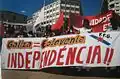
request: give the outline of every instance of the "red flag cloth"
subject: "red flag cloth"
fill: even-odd
[[[4,25],[2,24],[0,24],[0,36],[2,36],[3,38],[4,34]]]
[[[110,19],[113,15],[112,14],[113,11],[110,10],[106,12],[105,13],[94,16],[84,16],[84,18],[88,19],[90,23],[90,25],[92,29],[93,32],[104,32],[106,29],[107,28],[110,26],[111,26]]]
[[[60,30],[64,23],[64,16],[63,12],[60,12],[60,15],[58,19],[55,24],[52,25],[51,30]]]
[[[75,27],[78,28],[82,28],[83,26],[83,17],[79,14],[75,13],[71,13],[70,16],[70,24]]]

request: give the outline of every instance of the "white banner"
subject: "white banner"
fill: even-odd
[[[3,43],[2,48],[2,68],[5,69],[40,69],[50,67],[57,67],[72,66],[76,66],[95,67],[103,67],[120,66],[120,49],[119,45],[120,37],[120,32],[108,32],[104,33],[93,33],[83,34],[69,35],[59,36],[48,38],[4,38],[2,42]]]

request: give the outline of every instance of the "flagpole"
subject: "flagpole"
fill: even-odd
[[[44,1],[46,0],[44,0],[43,7],[44,7],[46,2]]]

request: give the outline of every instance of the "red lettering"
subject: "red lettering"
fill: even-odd
[[[57,62],[56,65],[63,65],[65,63],[60,61],[60,59],[64,57],[64,55],[62,55],[63,51],[67,50],[64,48],[60,49],[60,50],[58,54]]]
[[[97,63],[101,63],[101,51],[100,46],[96,46],[94,50],[93,55],[91,62],[91,64],[93,64],[95,60],[95,57],[98,56]]]
[[[44,56],[44,62],[43,67],[47,65],[48,58],[50,54],[50,49],[47,53],[47,50]]]
[[[104,64],[108,63],[107,62],[108,57],[110,49],[109,51],[109,48],[106,49],[106,54],[104,60]]]
[[[22,68],[24,65],[24,58],[22,53],[18,53],[18,68]],[[20,61],[20,59],[21,59],[21,60]]]
[[[26,60],[26,69],[27,69],[31,68],[28,66],[30,63],[29,55],[33,54],[31,53],[33,52],[26,52],[26,58],[25,56]]]
[[[11,64],[11,69],[12,67],[16,68],[17,55],[17,53],[12,53],[12,56],[11,61],[12,59]]]
[[[35,61],[40,59],[40,51],[35,51],[33,57],[33,61],[32,68],[36,67],[35,66]]]
[[[43,66],[43,60],[45,52],[46,51],[42,52],[40,64],[40,68],[44,67]]]
[[[87,64],[90,63],[91,56],[92,52],[92,48],[94,47],[90,46],[89,49],[87,58],[86,62]]]
[[[83,52],[81,51],[87,47],[81,47],[78,52],[76,60],[76,62],[82,64],[84,62],[80,60],[80,54]]]
[[[8,61],[7,66],[9,69],[10,63],[10,58],[11,54],[9,52],[8,57]]]
[[[74,64],[75,55],[77,47],[73,48],[69,48],[68,54],[66,60],[66,65],[70,64]]]
[[[54,50],[52,50],[52,51],[49,58],[48,65],[48,66],[52,65],[55,61],[57,54],[58,53]],[[53,57],[53,58],[52,59],[52,57]]]
[[[108,61],[107,65],[109,65],[112,59],[114,51],[114,49],[111,49],[111,51]]]

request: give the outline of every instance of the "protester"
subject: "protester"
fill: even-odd
[[[73,34],[89,33],[94,32],[103,32],[103,30],[101,31],[102,30],[98,31],[94,31],[97,29],[100,29],[98,28],[93,28],[97,26],[102,23],[104,23],[102,22],[106,20],[101,21],[95,26],[94,24],[94,27],[92,26],[90,26],[90,22],[89,21],[87,17],[87,19],[82,17],[81,15],[73,14],[72,14],[70,18],[70,19],[67,20],[69,21],[65,23],[69,23],[65,25],[67,26],[64,25],[63,19],[63,15],[61,19],[61,20],[59,20],[58,24],[50,25],[44,26],[46,27],[40,26],[38,27],[40,28],[35,28],[37,32],[35,33],[31,32],[33,31],[27,32],[23,29],[20,30],[18,26],[18,29],[16,29],[12,26],[14,25],[9,25],[8,23],[8,28],[7,28],[8,30],[6,32],[5,37],[47,37],[45,38],[56,36],[62,35]],[[108,26],[106,31],[114,31],[112,30],[119,31],[120,29],[120,21],[113,16],[114,17],[110,18],[111,26]],[[60,22],[62,20],[62,24],[59,24]],[[101,27],[100,28],[103,26],[101,25],[100,25]],[[14,31],[18,30],[17,31],[17,32]],[[59,25],[59,29],[58,27]]]
[[[35,34],[31,31],[30,30],[27,34],[28,37],[35,37]]]
[[[1,53],[2,43],[2,39],[4,36],[4,26],[1,22],[0,27],[0,51]]]
[[[92,31],[92,30],[89,24],[89,20],[85,19],[83,21],[83,26],[84,27],[80,28],[80,33],[91,33]]]
[[[112,30],[116,30],[117,31],[118,30],[119,32],[120,28],[120,21],[119,21],[113,17],[111,18],[110,19],[111,24],[112,26]]]

